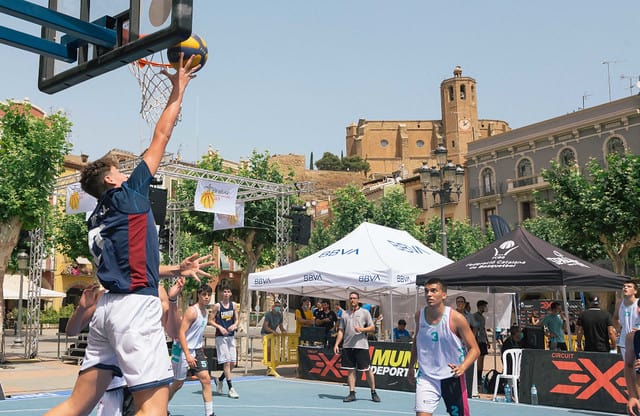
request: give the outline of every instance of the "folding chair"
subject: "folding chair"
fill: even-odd
[[[500,382],[501,379],[511,380],[513,394],[516,403],[519,403],[518,392],[518,384],[520,375],[521,359],[523,349],[516,348],[505,350],[502,355],[503,373],[498,375],[494,389],[493,400],[495,400]],[[508,364],[510,360],[510,367]]]

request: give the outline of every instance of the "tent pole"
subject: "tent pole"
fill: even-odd
[[[493,341],[494,363],[494,369],[497,369],[497,341],[496,337],[497,333],[497,318],[496,311],[497,307],[496,302],[495,290],[494,290],[492,295],[493,309]]]
[[[564,322],[565,324],[565,329],[568,335],[568,350],[573,352],[573,347],[572,336],[569,319],[569,308],[566,291],[566,285],[562,285],[562,295],[564,308],[565,318]]]
[[[395,321],[394,316],[393,297],[394,297],[393,290],[394,289],[390,289],[390,298],[391,320],[389,324],[389,325],[391,329],[391,340],[394,341],[396,340],[393,337],[393,330]],[[385,335],[385,341],[386,339],[386,333]]]

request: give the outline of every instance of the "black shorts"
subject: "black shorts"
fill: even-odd
[[[343,348],[341,358],[341,368],[343,369],[352,370],[357,369],[357,371],[368,371],[370,367],[370,361],[369,350],[365,349]]]
[[[188,375],[194,375],[202,371],[208,371],[208,361],[203,348],[199,348],[195,350],[196,367],[190,367],[188,370]]]
[[[480,351],[480,355],[483,356],[488,354],[488,344],[483,342],[479,342],[478,344]]]

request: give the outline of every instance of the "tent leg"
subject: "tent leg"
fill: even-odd
[[[562,293],[563,305],[565,316],[565,329],[568,335],[568,350],[573,352],[574,348],[572,340],[572,336],[569,319],[569,310],[567,297],[566,290],[566,286],[562,285]]]

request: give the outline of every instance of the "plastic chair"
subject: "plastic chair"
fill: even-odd
[[[493,399],[494,401],[497,394],[501,379],[511,380],[513,394],[515,402],[519,404],[518,391],[518,384],[520,375],[521,359],[523,350],[518,348],[505,350],[502,355],[503,373],[498,375],[494,388]],[[510,368],[506,363],[511,362]],[[507,358],[510,357],[510,360]]]

